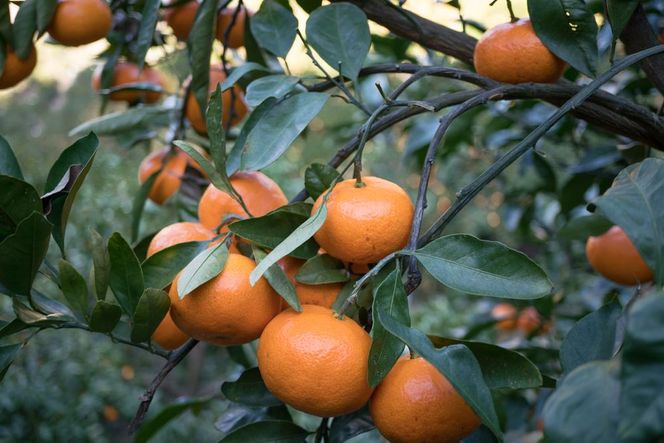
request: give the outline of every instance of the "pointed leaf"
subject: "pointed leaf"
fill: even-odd
[[[242,77],[251,72],[255,72],[256,71],[266,73],[271,71],[267,68],[257,63],[247,62],[235,68],[231,71],[229,75],[221,84],[221,88],[222,92],[228,90],[242,78]]]
[[[19,163],[16,158],[14,153],[6,139],[0,135],[0,175],[10,176],[20,180],[24,180]]]
[[[68,136],[78,136],[89,132],[93,132],[99,136],[112,135],[152,125],[158,125],[167,126],[170,114],[174,111],[171,107],[163,106],[142,106],[103,115],[89,120],[70,130]]]
[[[60,260],[59,267],[59,280],[61,289],[70,308],[82,318],[85,319],[88,317],[88,298],[87,285],[85,280],[77,270],[68,262],[64,260]]]
[[[57,5],[57,0],[37,0],[36,11],[37,26],[37,30],[40,34],[44,32],[47,28],[51,22]]]
[[[268,98],[252,111],[243,125],[242,129],[232,148],[227,160],[227,172],[229,176],[241,169],[245,169],[243,165],[243,158],[246,152],[247,146],[246,142],[249,135],[253,129],[276,104],[277,100],[273,98]]]
[[[227,246],[225,242],[220,243],[198,254],[183,270],[178,279],[177,288],[177,292],[180,299],[218,275],[223,271],[229,254]]]
[[[99,233],[91,229],[92,254],[94,275],[95,292],[98,300],[105,300],[109,283],[111,266],[110,259],[105,240],[103,238]]]
[[[342,283],[350,280],[349,274],[344,265],[341,261],[327,254],[316,255],[305,262],[301,267],[295,277],[298,282],[313,285],[336,283]]]
[[[624,28],[629,21],[634,11],[639,4],[639,0],[606,0],[606,9],[611,27],[614,41],[618,39]]]
[[[18,13],[16,14],[12,28],[13,29],[14,49],[19,58],[24,59],[28,57],[33,47],[33,38],[37,28],[37,8],[38,0],[25,0],[20,6]]]
[[[264,0],[261,5],[257,13],[251,18],[250,25],[251,31],[258,44],[278,57],[285,57],[289,51],[296,37],[298,23],[291,11],[283,6],[275,0]]]
[[[15,318],[10,322],[5,324],[0,327],[0,339],[4,339],[4,338],[20,332],[30,328],[30,326],[19,319]]]
[[[149,257],[142,263],[142,267],[144,278],[146,288],[153,288],[162,289],[169,285],[180,271],[188,264],[199,254],[208,248],[209,242],[205,241],[200,242],[192,241],[173,245],[158,252]]]
[[[21,344],[14,344],[12,345],[0,346],[0,383],[3,379],[8,369],[13,362],[15,358],[22,346]]]
[[[133,317],[133,322],[131,332],[131,341],[136,343],[141,342],[148,341],[165,316],[168,312],[170,307],[170,299],[167,293],[160,289],[146,288],[138,301]]]
[[[293,90],[299,81],[298,77],[283,75],[272,75],[260,78],[250,83],[247,88],[245,99],[249,106],[254,107],[259,105],[269,97],[280,99]]]
[[[101,300],[98,300],[92,311],[89,324],[91,330],[96,332],[105,333],[109,333],[113,330],[120,320],[122,313],[122,309],[118,305]]]
[[[300,312],[302,309],[294,286],[281,267],[277,264],[275,264],[266,271],[264,275],[270,285],[294,310]],[[256,262],[259,263],[265,258],[266,254],[264,251],[254,245],[252,249]]]
[[[149,49],[153,42],[156,27],[159,16],[159,9],[161,2],[160,0],[146,0],[143,6],[138,34],[134,43],[135,47],[134,53],[139,69],[143,68],[145,57]]]
[[[130,246],[119,233],[115,232],[109,239],[108,244],[108,250],[111,264],[110,285],[116,299],[126,314],[132,317],[144,289],[144,283],[143,276],[140,264],[138,260]]]
[[[222,102],[222,92],[218,83],[209,101],[206,116],[208,136],[210,143],[210,150],[215,168],[218,173],[230,187],[230,181],[226,174],[226,136],[222,124],[223,109]]]
[[[209,91],[209,73],[210,61],[215,34],[217,18],[217,12],[218,0],[203,0],[197,10],[196,17],[187,41],[189,58],[192,74],[192,78],[190,88],[196,99],[203,115],[208,101]]]
[[[207,159],[191,144],[187,142],[177,140],[172,143],[181,149],[203,168],[203,169],[213,185],[218,189],[223,191],[235,198],[236,194],[233,189],[229,179],[227,175],[219,173],[214,165]]]
[[[343,416],[335,417],[329,429],[329,439],[330,443],[342,443],[356,436],[370,431],[376,427],[373,422],[367,406],[357,411]]]
[[[8,176],[0,175],[0,189],[2,190],[0,194],[0,242],[4,236],[13,233],[20,222],[29,216],[34,212],[41,213],[42,209],[41,200],[36,190],[29,184],[19,179]]]
[[[224,382],[221,387],[221,391],[228,400],[245,405],[254,407],[263,406],[277,406],[283,403],[269,392],[262,378],[258,368],[252,368],[243,372],[237,380],[232,382]]]
[[[339,174],[337,170],[331,166],[325,164],[313,163],[305,170],[305,188],[310,196],[315,200],[328,189],[331,185],[339,176]]]

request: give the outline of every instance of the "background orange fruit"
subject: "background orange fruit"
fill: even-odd
[[[313,305],[303,305],[303,311],[299,313],[291,309],[282,312],[269,323],[261,335],[257,352],[258,366],[266,386],[275,396],[298,410],[323,417],[331,417],[350,413],[362,407],[368,400],[372,391],[367,381],[368,357],[371,341],[368,334],[353,320],[348,317],[339,320],[331,309]]]
[[[228,89],[222,93],[222,124],[224,128],[235,125],[243,119],[248,110],[244,100],[244,96],[242,91],[236,84],[232,89]],[[193,129],[200,134],[207,134],[207,126],[203,115],[194,94],[190,93],[187,98],[185,112],[185,114]],[[209,82],[209,91],[210,95],[216,90],[217,86],[225,80],[226,76],[220,65],[214,65],[210,67]],[[234,112],[231,119],[231,103],[233,103],[232,111]]]
[[[653,277],[652,271],[640,255],[638,251],[623,229],[618,226],[614,226],[602,235],[589,237],[586,243],[586,254],[589,262],[595,271],[601,274],[606,278],[622,285],[634,285],[651,281]]]
[[[243,7],[237,14],[235,22],[229,32],[228,41],[225,41],[225,38],[227,30],[231,24],[234,15],[237,8],[227,8],[222,9],[218,16],[216,34],[216,38],[223,44],[231,48],[239,48],[244,46],[244,38],[246,22],[247,9]]]
[[[262,216],[275,209],[287,204],[288,200],[277,183],[272,180],[261,172],[246,171],[233,174],[230,179],[232,186],[242,198],[245,204],[253,216]],[[241,205],[228,194],[210,184],[200,199],[198,209],[198,216],[201,223],[209,229],[216,230],[225,217],[231,214],[244,216],[246,214]]]
[[[59,0],[56,7],[52,20],[47,30],[52,38],[64,45],[71,46],[77,46],[87,44],[106,37],[112,28],[112,13],[110,8],[104,0]]]
[[[126,85],[134,83],[150,83],[164,87],[164,82],[161,73],[157,70],[146,65],[141,72],[136,64],[124,61],[116,64],[110,86],[112,87]],[[148,103],[153,103],[157,101],[161,98],[161,92],[153,91],[125,90],[113,92],[109,95],[109,99],[116,101],[124,101],[131,104],[141,102]],[[91,80],[93,89],[97,91],[101,90],[101,79],[102,67],[100,66],[94,73]]]
[[[184,344],[190,337],[183,332],[175,325],[169,311],[166,315],[152,335],[152,340],[158,344],[161,347],[167,350],[172,350],[178,348]]]
[[[5,62],[0,75],[0,89],[6,89],[14,86],[29,76],[35,68],[37,61],[37,54],[33,45],[30,53],[27,58],[23,59],[19,58],[12,48],[6,46]]]
[[[198,1],[192,0],[178,6],[166,9],[165,16],[166,23],[172,28],[174,34],[179,40],[186,41],[193,26],[199,5]]]
[[[143,159],[139,167],[138,176],[139,183],[143,183],[154,173],[162,168],[151,188],[148,197],[157,204],[162,204],[170,197],[177,192],[181,184],[182,178],[188,165],[200,170],[200,166],[195,162],[185,153],[176,148],[173,155],[167,158],[171,148],[165,148],[158,151],[154,151]]]
[[[252,287],[249,283],[249,275],[256,266],[254,261],[242,255],[230,253],[224,268],[220,274],[180,299],[177,292],[177,282],[179,277],[174,281],[169,292],[171,300],[171,315],[176,325],[184,332],[194,338],[223,346],[244,344],[258,338],[265,327],[280,310],[281,299],[263,277]]]
[[[311,285],[298,282],[295,277],[305,261],[290,257],[286,257],[279,261],[279,265],[284,271],[294,286],[299,300],[301,304],[311,304],[331,308],[339,293],[345,285],[342,283],[336,283],[316,285]],[[284,309],[289,306],[284,300],[282,304]]]
[[[152,239],[148,247],[147,254],[148,257],[162,250],[174,245],[187,242],[211,240],[214,236],[214,232],[210,230],[198,223],[190,222],[179,222],[167,226],[160,230]]]
[[[517,326],[517,319],[518,315],[517,310],[514,306],[508,303],[497,303],[493,308],[491,312],[491,316],[497,321],[496,328],[502,330],[514,330]]]
[[[365,187],[355,187],[355,179],[344,180],[335,186],[327,202],[327,218],[320,230],[315,235],[315,241],[331,255],[343,261],[358,264],[375,263],[390,253],[399,250],[406,245],[411,228],[414,209],[412,202],[406,192],[396,184],[378,177],[362,177]],[[313,215],[322,202],[324,193],[316,201],[312,209]]]
[[[512,83],[534,82],[539,83],[554,83],[562,76],[567,64],[551,52],[542,42],[536,34],[529,19],[522,19],[512,23],[504,23],[488,30],[479,40],[474,51],[474,64],[477,72],[499,82]]]
[[[381,434],[392,443],[422,443],[427,442],[456,443],[473,432],[481,423],[479,418],[443,375],[423,358],[408,359],[402,357],[393,367],[376,389],[370,401],[370,410],[373,420]]]
[[[530,306],[523,309],[519,314],[517,320],[517,328],[525,334],[527,335],[531,334],[536,331],[542,327],[542,318],[538,311],[534,307]]]

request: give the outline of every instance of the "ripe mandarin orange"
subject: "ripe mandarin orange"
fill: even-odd
[[[589,237],[586,244],[586,255],[593,269],[601,274],[606,278],[622,285],[634,285],[651,281],[653,277],[652,271],[645,262],[632,242],[621,227],[614,226],[602,235]]]
[[[525,334],[527,335],[531,334],[539,329],[542,325],[542,318],[538,311],[534,307],[530,306],[523,309],[519,314],[517,320],[517,328]]]
[[[192,0],[178,6],[166,8],[165,17],[167,23],[172,29],[175,36],[182,41],[186,41],[193,26],[198,8],[199,4],[196,0]]]
[[[232,186],[238,193],[253,216],[261,216],[288,203],[287,199],[278,184],[260,172],[249,172],[238,172],[232,175],[230,179]],[[200,199],[198,209],[198,216],[201,223],[209,229],[216,230],[222,222],[226,216],[233,214],[244,216],[246,214],[241,205],[228,194],[210,184]]]
[[[414,208],[410,198],[403,189],[394,183],[377,177],[362,177],[365,186],[357,188],[355,179],[344,180],[335,186],[327,202],[327,217],[322,227],[315,235],[315,241],[331,255],[343,261],[358,264],[374,263],[389,254],[402,248],[406,245],[411,227]],[[322,202],[324,193],[316,201],[312,209],[313,215]]]
[[[139,183],[143,183],[154,173],[162,169],[152,186],[148,196],[155,203],[161,205],[179,189],[185,171],[188,166],[201,170],[200,166],[195,162],[185,153],[178,149],[169,157],[170,148],[165,148],[158,151],[154,151],[143,159],[139,167],[138,176]]]
[[[233,17],[237,8],[226,8],[222,9],[218,16],[216,33],[216,37],[222,44],[235,49],[244,46],[244,38],[246,22],[247,9],[243,7],[237,14],[234,23],[233,21]],[[225,41],[226,33],[232,22],[228,37],[228,41]]]
[[[180,299],[177,292],[177,284],[179,277],[174,281],[169,292],[171,300],[171,315],[176,325],[184,332],[194,338],[220,345],[237,345],[247,343],[259,337],[265,327],[280,311],[280,298],[263,277],[252,287],[249,282],[249,275],[256,266],[254,261],[242,255],[230,253],[224,268],[220,274]]]
[[[106,37],[112,28],[112,13],[110,8],[104,0],[59,0],[56,7],[52,20],[47,30],[52,38],[64,45],[71,46],[77,46],[87,44]]]
[[[529,19],[522,19],[512,23],[505,23],[497,26],[486,32],[478,42],[474,51],[474,64],[477,72],[494,80],[507,83],[522,83],[526,82],[547,83],[556,82],[562,75],[566,67],[566,63],[553,54],[543,43],[536,34]]]
[[[166,315],[152,335],[152,340],[155,342],[161,347],[167,350],[171,350],[181,347],[190,337],[187,335],[178,328],[173,321],[169,312]]]
[[[222,93],[222,124],[224,128],[235,125],[243,119],[247,112],[247,107],[244,101],[244,96],[241,89],[236,85]],[[193,129],[200,134],[207,134],[207,128],[205,120],[194,94],[190,93],[187,98],[185,112],[185,114]],[[209,82],[209,91],[210,95],[216,90],[217,86],[225,80],[226,76],[220,65],[214,65],[210,67]],[[233,103],[232,110],[230,104]]]
[[[142,71],[135,64],[124,61],[116,64],[110,86],[111,87],[126,85],[136,83],[149,83],[164,87],[164,82],[161,73],[157,70],[146,65]],[[124,101],[132,104],[140,102],[148,103],[153,103],[159,100],[162,92],[154,91],[124,90],[114,92],[109,95],[109,98],[114,101]],[[93,89],[97,91],[101,90],[101,81],[102,67],[100,66],[94,73],[91,80]]]
[[[401,358],[395,365],[375,390],[369,405],[371,416],[381,434],[392,443],[423,443],[427,442],[448,443],[456,443],[473,432],[481,423],[479,418],[443,375],[424,359],[420,358],[411,359]]]
[[[152,239],[148,247],[147,254],[148,257],[164,249],[177,244],[194,241],[203,241],[210,240],[214,237],[215,233],[199,223],[189,222],[178,222],[167,226],[160,230]]]
[[[331,309],[313,305],[303,305],[303,311],[299,313],[291,309],[282,312],[269,323],[261,335],[257,352],[258,367],[266,386],[275,396],[298,410],[323,417],[331,417],[350,413],[362,407],[368,400],[372,392],[367,380],[368,358],[371,341],[369,335],[353,320],[348,317],[339,320]]]
[[[30,53],[27,58],[23,59],[19,58],[17,54],[7,45],[4,66],[0,74],[0,89],[6,89],[14,86],[29,76],[35,68],[37,61],[37,54],[33,45]]]
[[[336,283],[316,285],[305,284],[297,281],[295,277],[304,263],[304,260],[300,260],[292,257],[286,257],[280,261],[279,264],[295,287],[296,293],[301,304],[311,304],[331,308],[338,294],[345,285],[342,283]],[[281,304],[285,308],[289,306],[285,301]]]
[[[508,303],[498,303],[492,308],[491,315],[493,319],[497,320],[496,328],[502,330],[512,330],[516,329],[517,325],[517,309],[512,305]]]

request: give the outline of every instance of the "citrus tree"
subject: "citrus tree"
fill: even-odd
[[[500,441],[529,433],[553,442],[649,442],[664,439],[664,197],[663,47],[656,37],[664,6],[660,1],[527,0],[528,18],[516,18],[510,1],[496,2],[507,22],[490,29],[462,17],[473,2],[445,1],[459,12],[460,32],[411,12],[407,0],[264,0],[254,12],[240,1],[80,0],[23,0],[14,16],[7,0],[0,2],[0,88],[11,88],[29,76],[39,59],[33,41],[44,36],[64,46],[78,46],[106,38],[108,45],[92,83],[103,99],[102,114],[70,129],[76,139],[52,165],[42,192],[26,182],[9,142],[0,137],[0,292],[10,298],[15,318],[0,325],[0,378],[32,336],[47,329],[83,329],[163,357],[166,363],[143,394],[129,432],[144,442],[186,409],[204,407],[210,397],[176,403],[144,421],[161,383],[200,341],[225,347],[231,360],[245,369],[237,380],[219,380],[223,397],[232,404],[217,424],[224,441],[345,441],[376,428],[389,441]],[[131,231],[106,237],[90,231],[89,276],[67,260],[66,222],[105,137],[129,148],[148,142],[155,150],[136,167],[141,185],[133,203]],[[303,165],[302,190],[291,199],[263,172],[308,133],[328,108],[349,118],[346,126],[333,137],[337,153],[326,163]],[[409,298],[440,284],[439,296],[476,297],[481,313],[443,337],[410,322]],[[404,182],[371,175],[372,165],[365,157],[382,137],[421,168],[413,197],[404,190]],[[503,189],[498,199],[514,244],[494,241],[495,218],[488,217],[479,237],[457,220],[488,189]],[[155,234],[140,235],[144,205],[176,205],[181,216]],[[436,202],[429,187],[438,184],[436,169],[466,172],[453,201]],[[314,71],[296,76],[285,61],[290,50],[305,53]],[[160,66],[179,65],[178,88],[171,88]],[[105,113],[108,101],[127,102],[126,110]],[[34,285],[37,276],[51,280],[50,292]]]

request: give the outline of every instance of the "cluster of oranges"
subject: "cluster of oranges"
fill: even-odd
[[[496,322],[496,328],[501,331],[518,331],[527,336],[537,332],[547,332],[550,328],[550,322],[543,320],[537,309],[531,306],[525,308],[519,311],[515,306],[509,303],[498,303],[491,309],[491,316]]]

